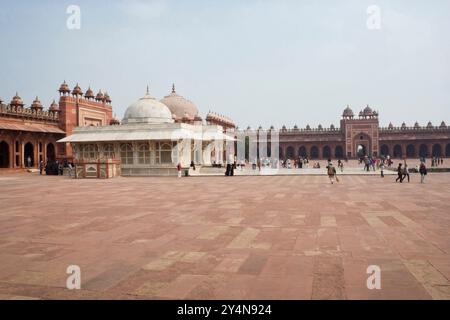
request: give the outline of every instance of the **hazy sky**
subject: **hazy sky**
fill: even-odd
[[[162,1],[119,0],[115,1],[10,1],[0,0],[0,97],[9,102],[17,90],[28,106],[36,94],[47,107],[58,96],[57,89],[64,78],[72,88],[78,82],[84,91],[90,85],[95,92],[107,89],[113,100],[114,110],[121,119],[127,106],[142,96],[148,83],[152,95],[160,99],[170,92],[172,81],[176,84],[177,92],[196,103],[203,116],[210,110],[229,116],[241,126],[307,126],[338,124],[343,109],[348,103],[356,113],[367,104],[379,110],[382,125],[420,122],[425,125],[430,119],[436,126],[443,120],[450,124],[450,1],[397,0],[285,1],[212,1]],[[66,25],[68,6],[73,4],[81,7],[81,30],[69,30]],[[369,5],[377,5],[381,10],[381,30],[369,30],[366,24],[369,17],[366,11]]]

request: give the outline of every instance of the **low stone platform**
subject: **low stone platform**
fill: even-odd
[[[60,176],[41,176],[34,174],[0,176],[0,299],[329,299],[450,299],[450,201],[450,174],[429,174],[425,184],[420,184],[418,175],[413,175],[410,183],[395,183],[392,175],[383,179],[377,176],[342,176],[339,184],[331,185],[326,176],[313,175],[285,176],[200,177],[196,178],[155,177],[78,180]],[[66,289],[67,268],[70,264],[81,267],[81,290]],[[381,289],[369,290],[366,286],[368,265],[378,265],[381,270]]]

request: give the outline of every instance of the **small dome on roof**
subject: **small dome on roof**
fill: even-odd
[[[83,95],[83,91],[82,90],[78,84],[78,82],[72,91],[72,95],[79,96],[77,95],[81,96]]]
[[[405,129],[406,128],[406,124],[404,121],[401,126],[402,129]]]
[[[286,130],[286,126],[284,124],[282,127],[283,132],[284,131]]]
[[[446,124],[443,120],[440,125],[440,128],[446,128]]]
[[[111,99],[107,92],[105,92],[104,97],[104,101],[107,103],[111,103]]]
[[[119,125],[120,123],[120,121],[116,116],[115,114],[111,119],[110,121],[110,125]]]
[[[307,124],[306,129],[307,130],[311,130],[311,128],[309,124]]]
[[[363,115],[372,115],[373,113],[372,109],[368,106],[370,105],[367,105],[364,109],[363,111]]]
[[[334,124],[331,124],[330,127],[331,130],[334,130],[335,128]]]
[[[13,106],[19,106],[23,107],[24,105],[22,98],[19,96],[17,92],[16,93],[16,94],[12,99],[10,103]]]
[[[394,127],[391,121],[388,126],[389,129],[393,129]]]
[[[432,122],[430,120],[427,125],[427,128],[433,128]]]
[[[354,114],[352,110],[349,106],[348,104],[347,106],[344,110],[342,116],[345,117],[353,117],[354,115]]]
[[[298,130],[298,126],[296,125],[294,125],[293,129],[296,130]]]
[[[89,87],[85,94],[85,98],[90,99],[96,98],[95,97],[94,92],[91,90],[90,85]]]
[[[186,114],[188,119],[193,118],[199,114],[197,106],[192,102],[177,94],[175,89],[175,85],[173,83],[171,93],[159,101],[164,104],[165,104],[176,117],[177,118],[182,118],[186,116]]]
[[[270,127],[270,130],[274,130],[274,126],[272,124]]]
[[[56,102],[54,99],[49,108],[50,111],[59,111],[59,106]]]
[[[323,130],[323,128],[321,124],[318,125],[318,130]]]
[[[70,93],[70,89],[68,85],[65,80],[64,81],[61,85],[58,91],[61,93]]]
[[[96,101],[102,101],[104,99],[104,95],[100,89],[95,98]]]
[[[43,108],[43,107],[37,96],[36,96],[35,100],[32,102],[31,107],[33,109],[37,109],[35,110],[39,109],[42,110]]]
[[[420,128],[420,126],[418,122],[416,121],[414,125],[414,128]]]

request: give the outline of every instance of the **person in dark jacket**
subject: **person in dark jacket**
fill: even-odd
[[[403,174],[402,165],[400,162],[397,169],[398,176],[396,180],[395,180],[397,183],[399,180],[401,184],[403,181]]]

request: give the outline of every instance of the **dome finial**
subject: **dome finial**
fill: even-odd
[[[172,85],[172,93],[176,93],[175,86],[174,82]]]
[[[146,94],[147,95],[151,94],[149,92],[149,85],[147,85]]]

